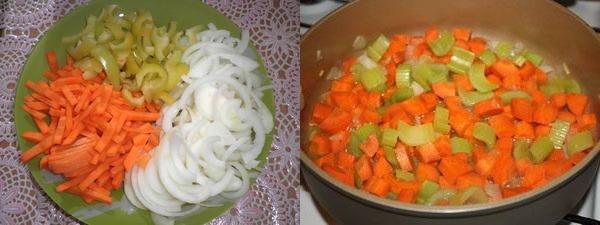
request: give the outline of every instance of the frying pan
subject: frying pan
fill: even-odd
[[[352,44],[357,35],[364,35],[370,42],[380,33],[388,34],[399,33],[418,34],[434,24],[440,28],[466,27],[472,29],[475,35],[494,40],[521,42],[531,51],[541,54],[548,65],[559,65],[564,62],[570,67],[572,75],[578,80],[590,98],[590,107],[599,117],[600,71],[600,40],[593,30],[577,17],[561,6],[551,1],[543,0],[488,0],[484,1],[462,0],[445,1],[441,0],[400,0],[396,1],[378,0],[356,0],[342,7],[322,20],[304,35],[301,44],[301,80],[303,103],[301,114],[301,148],[306,149],[308,145],[309,122],[313,105],[330,84],[323,76],[343,58],[353,53]],[[568,172],[542,187],[514,197],[491,203],[451,207],[427,206],[402,203],[373,196],[337,181],[318,168],[305,153],[301,151],[302,173],[309,188],[316,200],[333,218],[339,224],[383,224],[433,225],[484,224],[488,225],[513,224],[556,224],[576,206],[591,185],[599,165],[597,158],[599,148],[597,144],[585,158]]]

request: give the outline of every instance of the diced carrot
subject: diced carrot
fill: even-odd
[[[457,89],[460,88],[461,88],[467,91],[471,91],[474,90],[474,89],[470,82],[468,77],[465,75],[458,74],[454,74],[452,77],[453,80]]]
[[[425,106],[428,112],[432,112],[435,108],[438,102],[438,99],[436,95],[430,92],[426,92],[419,95],[420,100],[421,99]]]
[[[463,109],[464,110],[450,111],[449,122],[451,126],[451,128],[455,130],[458,134],[462,136],[467,127],[471,126],[473,123],[473,116],[467,111]]]
[[[531,62],[527,60],[519,70],[519,76],[524,80],[529,80],[530,78],[534,73],[536,68]]]
[[[375,162],[373,165],[373,175],[377,177],[384,177],[384,176],[392,174],[393,170],[391,166],[385,158],[386,157],[380,157],[379,159],[375,160]]]
[[[380,119],[379,113],[376,112],[376,111],[368,109],[365,109],[360,115],[360,121],[363,123],[377,123]]]
[[[341,151],[337,153],[337,164],[341,169],[346,170],[350,170],[354,168],[354,163],[356,159],[356,157],[355,156],[344,151]]]
[[[312,117],[313,115],[313,121],[315,121],[317,123],[321,123],[324,119],[328,117],[329,114],[333,111],[332,107],[329,106],[322,103],[318,103],[314,105]]]
[[[376,135],[374,134],[372,134],[368,136],[368,137],[364,142],[359,145],[359,147],[364,153],[370,157],[373,157],[377,151],[379,146],[379,142]]]
[[[511,110],[512,114],[515,118],[520,119],[526,122],[531,122],[533,119],[533,108],[530,102],[525,99],[521,98],[513,98],[511,102]]]
[[[586,130],[591,129],[595,127],[597,122],[595,114],[591,113],[586,113],[577,118],[577,120],[578,128],[581,130]]]
[[[320,167],[320,168],[324,168],[326,166],[331,167],[335,167],[335,153],[330,153],[314,160],[316,165]]]
[[[495,63],[491,66],[491,68],[494,72],[495,73],[500,75],[505,78],[508,77],[518,77],[519,73],[519,72],[518,68],[514,65],[512,61],[504,59],[500,59]]]
[[[476,55],[480,55],[487,47],[486,41],[484,39],[480,38],[473,38],[467,42],[470,51],[472,51]]]
[[[365,186],[365,190],[371,193],[380,197],[387,195],[390,189],[390,184],[386,179],[378,177],[374,177],[370,179],[369,180]]]
[[[533,139],[536,137],[534,127],[529,123],[524,121],[520,121],[516,123],[515,128],[515,138],[520,138]]]
[[[542,163],[542,167],[543,167],[546,173],[546,178],[551,179],[559,176],[568,171],[573,165],[572,163],[566,160],[558,161],[547,160]]]
[[[438,97],[443,98],[447,97],[448,96],[455,96],[456,94],[456,88],[454,83],[452,82],[439,82],[431,84],[433,91]]]
[[[448,96],[444,98],[444,103],[448,108],[451,111],[457,111],[464,110],[464,107],[459,97],[457,96]]]
[[[432,181],[437,182],[438,179],[440,175],[436,167],[430,164],[424,163],[419,163],[416,169],[415,174],[417,180],[422,181],[428,180]]]
[[[395,148],[394,150],[398,164],[402,170],[408,171],[412,171],[413,167],[411,161],[407,152],[407,147],[401,143],[397,143]]]
[[[455,28],[451,31],[453,31],[453,35],[455,39],[465,41],[469,41],[471,36],[471,30],[466,28]]]
[[[526,187],[514,187],[512,188],[501,188],[501,193],[503,198],[508,198],[528,191],[531,190],[530,188]]]
[[[355,108],[358,102],[358,97],[354,94],[351,92],[331,92],[330,95],[334,103],[340,108],[347,111],[351,111],[354,107]]]
[[[331,82],[331,91],[334,92],[350,92],[352,89],[354,85],[350,82],[346,82],[342,80],[336,80]]]
[[[355,166],[356,172],[358,176],[363,182],[369,179],[373,176],[373,171],[370,164],[370,159],[367,155],[362,155],[358,160]]]
[[[511,180],[513,176],[516,171],[516,168],[514,160],[509,152],[508,154],[501,154],[496,160],[490,174],[492,177],[494,182],[502,186],[506,185]]]
[[[540,69],[538,68],[536,68],[533,75],[534,76],[537,83],[540,84],[545,83],[547,80],[548,79],[546,73]]]
[[[342,130],[346,130],[351,123],[352,121],[352,116],[350,113],[343,111],[333,111],[329,116],[325,118],[321,124],[319,125],[320,129],[326,132],[332,133],[336,133],[342,131]]]
[[[560,111],[558,114],[557,119],[559,119],[568,122],[572,123],[576,121],[577,119],[575,115],[567,111]]]
[[[441,135],[435,140],[434,145],[440,156],[440,157],[444,157],[449,156],[452,154],[452,151],[449,137],[446,135]]]
[[[477,187],[484,188],[485,185],[487,181],[486,178],[483,177],[475,173],[470,172],[472,173],[468,173],[458,176],[456,179],[456,188],[460,189],[464,189],[475,186]]]
[[[429,43],[437,39],[439,35],[439,31],[437,27],[435,26],[431,26],[425,33],[424,37],[424,41],[427,43]]]
[[[529,92],[531,94],[533,101],[534,105],[539,105],[546,104],[546,101],[547,99],[545,95],[542,91],[536,90],[534,90]]]
[[[424,114],[428,112],[427,106],[425,104],[421,99],[417,97],[413,97],[402,102],[401,104],[405,111],[409,113],[414,116],[419,116]]]
[[[553,106],[549,104],[543,104],[536,107],[533,113],[533,121],[540,124],[549,124],[553,122],[557,118],[558,114],[558,110]]]
[[[417,156],[421,162],[426,163],[432,163],[440,160],[441,159],[440,155],[435,146],[433,143],[428,143],[417,147]]]
[[[566,94],[562,93],[555,93],[557,94],[553,94],[550,98],[552,105],[558,109],[560,109],[565,106],[567,102]]]
[[[482,118],[495,115],[499,113],[503,112],[502,104],[502,100],[498,97],[495,97],[485,100],[479,102],[474,105],[473,106],[472,110],[474,114]]]
[[[416,201],[416,191],[409,189],[402,189],[398,195],[398,196],[397,200],[403,202],[408,203],[412,203]]]
[[[473,169],[466,160],[461,159],[459,156],[454,155],[452,156],[444,157],[440,162],[438,166],[441,173],[446,179],[446,180],[452,184],[456,181],[456,178],[464,174],[470,173]]]
[[[587,106],[588,98],[585,94],[579,94],[571,93],[566,95],[566,99],[568,108],[572,113],[578,116],[583,114]]]
[[[535,132],[536,138],[539,137],[545,136],[545,135],[549,134],[550,130],[550,126],[541,124],[535,127]]]
[[[514,125],[512,120],[506,116],[502,114],[501,114],[493,116],[491,118],[490,116],[488,121],[490,125],[494,130],[497,136],[500,137],[511,137],[514,135],[515,131],[515,125]]]
[[[329,137],[329,140],[331,152],[336,152],[343,151],[346,149],[349,139],[350,135],[348,131],[341,131]],[[152,135],[155,136],[157,135]]]

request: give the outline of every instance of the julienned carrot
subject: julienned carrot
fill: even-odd
[[[521,65],[506,57],[496,54],[493,46],[488,46],[485,38],[472,38],[470,29],[452,29],[454,43],[448,51],[441,48],[440,44],[448,33],[432,26],[423,36],[395,35],[377,63],[379,67],[384,68],[381,85],[376,91],[366,91],[363,82],[352,68],[358,63],[356,57],[351,57],[343,61],[341,77],[332,81],[330,90],[319,103],[315,103],[310,120],[320,128],[312,135],[308,152],[318,166],[334,178],[378,196],[395,196],[398,201],[414,203],[425,180],[437,183],[442,188],[459,192],[470,187],[484,188],[486,183],[498,184],[504,198],[542,186],[554,178],[564,173],[585,157],[588,151],[582,151],[569,155],[565,154],[563,149],[554,150],[541,162],[532,163],[535,156],[530,153],[531,143],[549,135],[557,120],[569,122],[568,135],[594,129],[597,123],[595,114],[587,112],[589,101],[586,95],[567,92],[547,93],[554,89],[544,89],[549,80],[548,75],[533,61],[527,60]],[[484,77],[499,88],[487,93],[477,92],[471,82],[472,78],[469,69],[462,72],[453,68],[449,77],[430,77],[436,80],[427,80],[422,92],[411,85],[412,93],[396,85],[396,68],[402,64],[412,64],[411,60],[421,57],[429,57],[433,63],[450,65],[457,48],[472,52],[478,62],[485,64]],[[47,101],[48,97],[42,93],[29,98],[31,110],[43,111],[57,103]],[[123,126],[123,130],[144,134],[154,133],[152,128],[129,123]],[[364,140],[363,134],[358,128],[368,123],[375,126],[375,132],[369,134],[368,140],[357,143],[357,137]],[[55,111],[52,115],[54,121],[65,112]],[[129,153],[144,158],[143,151],[134,151]],[[443,199],[434,203],[440,205],[449,204],[448,200]],[[54,130],[57,126],[55,121],[48,126],[48,130]],[[400,121],[414,127],[399,126]],[[492,137],[495,144],[487,146]],[[487,128],[478,123],[489,124]],[[149,113],[158,112],[149,108]]]
[[[51,74],[49,83],[26,81],[25,86],[33,92],[25,98],[24,110],[31,115],[40,132],[25,131],[22,136],[26,140],[37,144],[23,152],[20,159],[24,164],[39,155],[45,155],[40,162],[40,166],[65,177],[65,181],[56,187],[56,191],[61,192],[65,191],[79,195],[87,202],[99,201],[111,204],[110,191],[121,187],[126,163],[128,169],[136,165],[143,167],[149,160],[148,151],[158,144],[158,131],[151,124],[159,118],[157,105],[136,108],[127,104],[119,91],[114,91],[112,86],[102,84],[102,79],[83,80],[81,71],[72,67],[70,64],[47,73]],[[54,54],[48,53],[49,65],[57,65]],[[133,129],[124,129],[125,123],[145,132],[141,134]],[[133,149],[140,149],[144,154],[129,154]],[[47,118],[51,118],[48,125]],[[138,135],[145,135],[141,139]]]

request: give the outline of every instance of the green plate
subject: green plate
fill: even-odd
[[[48,68],[45,58],[45,53],[51,50],[55,50],[59,63],[64,64],[66,57],[65,46],[61,42],[62,37],[77,33],[85,26],[85,19],[89,14],[98,15],[105,6],[111,4],[117,4],[125,9],[132,10],[145,9],[151,12],[156,24],[165,25],[170,21],[176,21],[180,30],[195,25],[213,23],[219,28],[228,30],[236,37],[240,37],[240,29],[227,18],[214,9],[196,0],[163,1],[159,0],[132,1],[122,0],[98,0],[77,8],[65,16],[46,32],[31,53],[24,67],[20,77],[16,93],[14,116],[18,137],[18,145],[21,151],[28,149],[33,145],[20,138],[23,131],[37,130],[33,121],[22,109],[24,102],[24,96],[29,95],[29,90],[23,86],[26,80],[37,81],[43,79],[42,73]],[[65,193],[57,193],[55,189],[57,182],[53,183],[47,180],[39,167],[40,156],[29,162],[28,166],[35,180],[53,201],[64,210],[81,221],[91,225],[122,224],[132,225],[153,224],[148,211],[136,209],[128,212],[123,210],[120,201],[124,196],[122,189],[118,191],[113,191],[113,205],[107,205],[99,203],[87,205],[79,197]],[[210,208],[177,221],[176,224],[204,224],[219,216],[229,209],[234,204],[230,202],[220,207]],[[262,167],[270,150],[273,134],[269,134],[259,159]],[[266,91],[263,100],[274,116],[274,96],[272,91]],[[260,70],[266,77],[267,71],[254,46],[251,47],[261,65]],[[266,82],[270,82],[267,76]]]

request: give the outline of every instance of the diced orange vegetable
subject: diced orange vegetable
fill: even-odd
[[[587,106],[588,98],[586,95],[580,94],[576,94],[572,93],[566,95],[566,99],[568,108],[573,114],[578,115],[582,115],[585,110]]]
[[[428,180],[432,181],[437,182],[438,179],[440,175],[436,167],[430,164],[424,163],[420,163],[417,167],[415,173],[417,180],[422,181]]]

